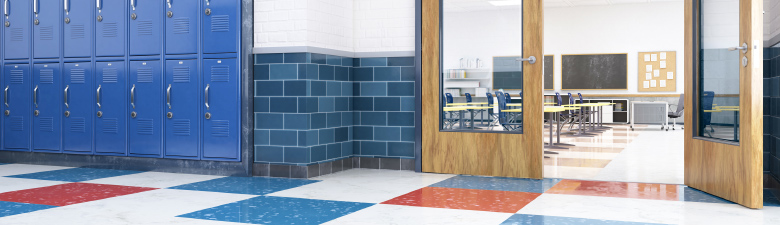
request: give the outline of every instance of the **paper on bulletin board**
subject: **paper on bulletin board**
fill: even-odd
[[[644,81],[643,84],[643,88],[647,89],[648,87],[649,89],[650,83],[649,81],[648,81]]]
[[[656,54],[651,54],[651,61],[657,61],[658,59],[658,55]]]
[[[650,61],[651,57],[650,59],[650,54],[645,54],[644,57],[644,61],[646,62]]]
[[[652,72],[653,71],[652,66],[653,65],[646,65],[646,72]]]
[[[666,62],[667,61],[660,61],[660,68],[662,68],[663,69],[667,67]]]
[[[651,73],[646,73],[646,80],[651,80],[652,78],[652,77]]]
[[[661,60],[665,60],[667,59],[667,55],[666,52],[661,52],[660,54],[660,58]]]
[[[657,82],[655,81],[657,80],[651,80],[650,87],[656,87]]]
[[[674,72],[667,72],[667,79],[674,79]]]
[[[661,71],[657,70],[652,71],[654,72],[654,77],[660,77],[660,72]]]
[[[659,83],[660,87],[666,87],[666,80],[660,80],[660,85]]]

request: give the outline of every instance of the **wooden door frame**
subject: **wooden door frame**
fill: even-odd
[[[439,122],[441,93],[440,88],[440,49],[441,13],[440,0],[422,0],[421,11],[421,110],[422,118],[421,167],[423,172],[530,178],[543,179],[543,142],[542,138],[543,120],[543,66],[541,62],[533,64],[524,63],[523,117],[524,125],[523,134],[456,132],[441,132]],[[524,0],[523,5],[523,57],[534,56],[543,60],[543,0]]]
[[[689,186],[740,204],[750,208],[763,208],[763,55],[763,16],[762,11],[764,3],[760,0],[740,0],[740,43],[747,43],[750,49],[747,54],[749,58],[748,67],[740,67],[740,112],[739,119],[740,129],[740,144],[715,142],[704,138],[695,137],[698,127],[697,121],[694,120],[694,114],[699,110],[696,104],[699,69],[699,30],[700,16],[699,5],[701,0],[685,0],[685,44],[687,51],[685,51],[685,124],[692,125],[690,129],[685,129],[685,184]],[[746,17],[744,13],[750,13]]]

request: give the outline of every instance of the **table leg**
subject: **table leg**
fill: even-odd
[[[544,146],[544,148],[551,149],[566,149],[566,148],[555,146],[554,147],[553,136],[553,124],[552,120],[553,116],[552,112],[550,112],[549,127],[549,144]],[[555,152],[545,151],[544,151],[545,154],[559,154]]]
[[[465,125],[464,118],[464,110],[459,110],[459,129],[464,129],[464,123]]]
[[[734,111],[734,139],[735,141],[739,141],[739,137],[738,135],[739,129],[738,131],[739,121],[739,117],[738,115],[739,111]]]
[[[578,133],[577,133],[571,136],[592,136],[592,134],[588,133],[586,133],[583,129],[584,124],[583,123],[584,117],[583,108],[585,107],[581,107],[579,110],[579,116],[578,129]]]

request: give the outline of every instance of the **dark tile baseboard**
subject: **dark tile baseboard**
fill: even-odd
[[[310,178],[330,174],[355,168],[378,169],[389,170],[402,170],[415,171],[415,159],[384,158],[361,157],[353,157],[306,166],[286,165],[281,165],[265,163],[254,163],[254,176],[289,178]]]
[[[780,180],[779,180],[771,174],[769,173],[764,173],[764,188],[780,189]]]

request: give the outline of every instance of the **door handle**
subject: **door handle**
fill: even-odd
[[[135,108],[134,99],[135,88],[135,84],[133,84],[133,85],[130,92],[131,104],[132,108]]]
[[[209,91],[210,87],[208,83],[205,89],[205,105],[207,109],[208,111],[210,107],[209,104]]]
[[[136,0],[130,0],[130,3],[133,11],[137,10],[136,9]]]
[[[96,100],[98,108],[102,108],[101,103],[100,96],[102,87],[100,84],[96,91]]]
[[[37,96],[38,90],[38,85],[36,85],[34,89],[34,94],[33,92],[34,96],[33,96],[34,98],[33,99],[35,107],[36,108],[38,108]]]
[[[69,85],[66,85],[65,89],[64,90],[64,103],[67,109],[68,107],[69,109],[68,99],[68,95]]]
[[[732,47],[728,48],[729,51],[733,51],[740,50],[744,53],[747,53],[748,49],[749,49],[747,43],[744,43],[740,46],[736,47]]]
[[[516,60],[520,62],[529,62],[530,64],[534,64],[536,62],[536,58],[535,56],[531,56],[528,58],[517,58]]]
[[[69,13],[69,0],[64,0],[64,9],[66,13]]]
[[[8,103],[8,99],[9,91],[10,86],[6,86],[6,88],[4,90],[4,102],[6,107],[10,107]]]
[[[166,0],[167,4],[169,8],[172,8],[172,5],[171,0]]]
[[[171,103],[171,90],[172,86],[170,83],[167,89],[166,97],[167,101],[167,104],[170,110],[172,108]]]
[[[102,1],[100,0],[96,0],[96,5],[98,10],[102,10],[102,3],[101,5]]]

